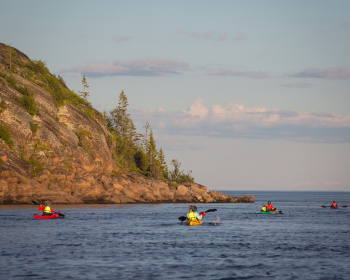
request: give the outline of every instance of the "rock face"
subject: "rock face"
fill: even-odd
[[[58,105],[53,95],[43,86],[28,79],[20,65],[29,61],[29,58],[17,50],[12,49],[17,57],[17,65],[13,62],[11,73],[7,70],[9,66],[7,55],[8,47],[0,43],[0,204],[18,204],[41,203],[46,200],[50,200],[54,203],[122,203],[201,202],[205,203],[218,202],[254,202],[254,197],[234,197],[214,191],[210,191],[205,187],[198,184],[176,185],[146,177],[116,165],[113,155],[114,140],[107,128],[102,114],[88,105],[82,108],[78,108],[68,103]],[[18,89],[22,87],[27,87],[33,95],[38,111],[32,116],[19,100],[24,96]],[[6,131],[10,133],[10,141],[7,136]],[[12,82],[8,79],[12,76]]]

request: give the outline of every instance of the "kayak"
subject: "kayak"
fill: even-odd
[[[261,214],[282,214],[281,211],[261,211]]]
[[[62,215],[60,210],[59,212],[56,212],[51,215],[48,216],[44,215],[46,216],[34,214],[34,219],[53,219],[62,218],[64,217],[63,213]]]
[[[331,209],[338,209],[338,207],[332,207],[331,205]]]
[[[203,224],[203,220],[199,220],[193,221],[186,220],[186,224],[191,226],[195,226],[202,225]]]

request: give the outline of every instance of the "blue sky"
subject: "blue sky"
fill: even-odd
[[[90,100],[96,109],[109,111],[117,106],[119,94],[123,89],[128,98],[130,113],[141,133],[145,122],[149,122],[154,132],[158,147],[162,147],[169,163],[174,157],[181,162],[184,171],[192,170],[196,181],[213,189],[242,190],[327,190],[350,191],[350,60],[349,56],[350,36],[350,1],[342,0],[328,1],[318,0],[298,1],[270,0],[208,1],[96,1],[0,0],[0,42],[13,46],[32,58],[45,61],[51,72],[62,76],[69,87],[77,92],[82,89],[81,80],[85,73],[89,86]]]

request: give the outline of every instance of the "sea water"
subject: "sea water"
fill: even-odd
[[[241,204],[197,204],[198,210],[203,211],[215,208],[216,212],[207,213],[202,226],[190,227],[179,221],[177,217],[186,215],[189,204],[95,205],[54,205],[52,209],[59,210],[66,215],[64,219],[44,220],[35,220],[33,216],[37,212],[37,206],[0,206],[0,279],[350,279],[350,192],[247,192],[225,192],[234,196],[254,195],[256,199],[255,203]],[[282,215],[261,215],[260,210],[263,203],[270,200],[277,209],[284,211]],[[320,207],[329,206],[334,200],[340,205],[349,205],[335,210]]]

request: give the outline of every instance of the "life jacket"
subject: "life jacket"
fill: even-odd
[[[46,206],[43,212],[46,213],[51,214],[52,213],[51,208],[50,206]]]
[[[271,205],[267,205],[267,210],[273,210],[274,209],[273,205],[269,204]]]
[[[263,206],[261,210],[262,211],[266,212],[267,210],[266,206]]]
[[[338,204],[336,203],[334,203],[330,206],[333,207],[338,207]]]
[[[197,221],[198,220],[196,215],[194,211],[192,211],[187,214],[187,219],[191,221]]]

